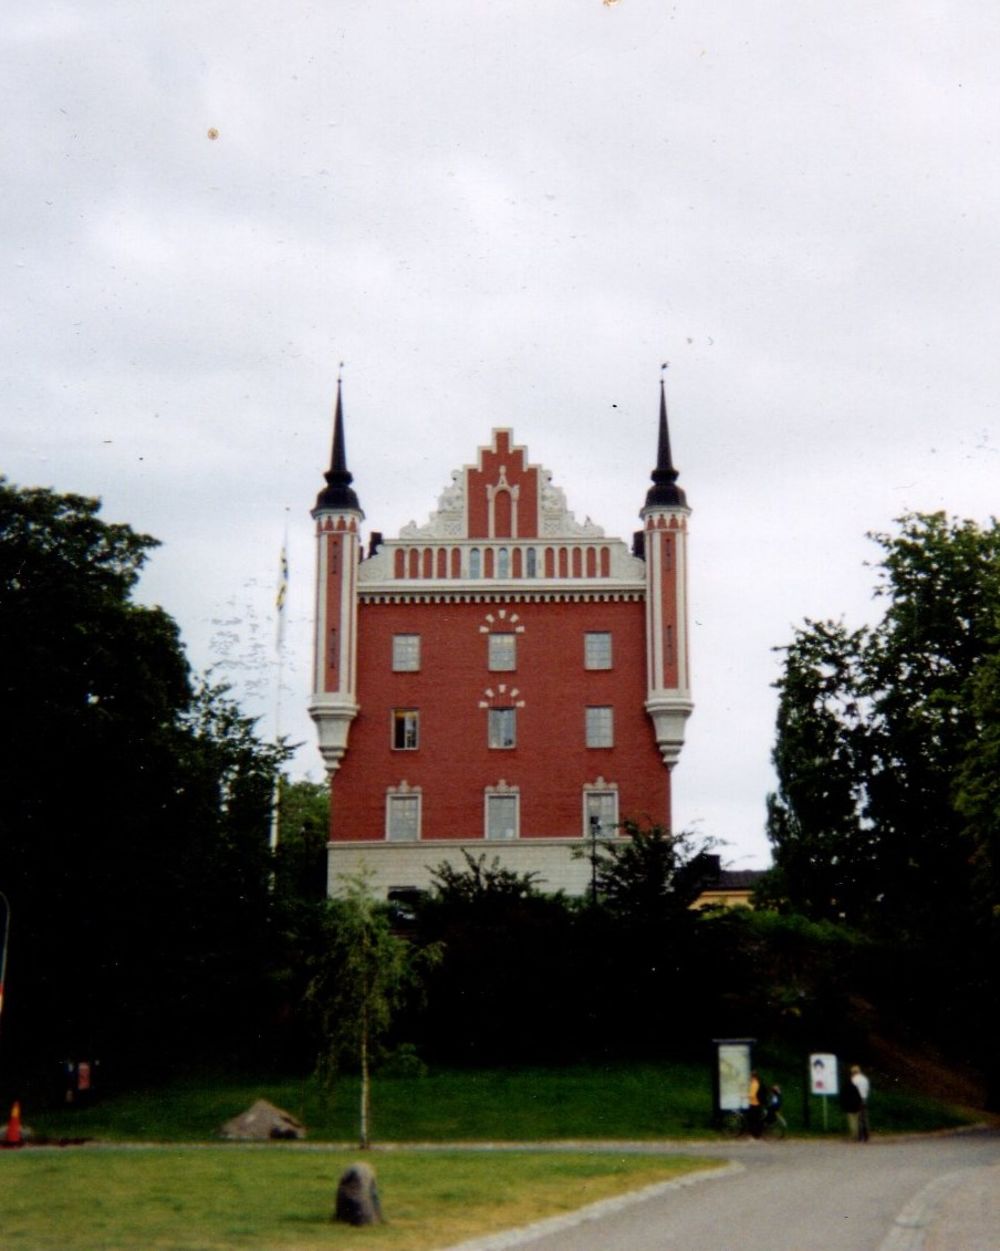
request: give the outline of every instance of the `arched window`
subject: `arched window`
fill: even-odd
[[[526,555],[526,577],[533,578],[537,576],[536,553],[536,549],[528,547]]]
[[[469,578],[479,579],[482,575],[481,556],[480,548],[471,548],[469,556]]]
[[[509,578],[510,574],[510,561],[509,550],[505,547],[500,547],[497,553],[497,572],[496,576],[499,578]]]

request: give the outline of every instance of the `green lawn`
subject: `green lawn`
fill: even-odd
[[[0,1153],[0,1234],[4,1251],[294,1251],[316,1248],[375,1251],[422,1251],[573,1210],[598,1199],[711,1166],[713,1162],[673,1157],[575,1153],[393,1152],[368,1155],[377,1172],[385,1224],[377,1228],[354,1229],[330,1222],[337,1180],[355,1153],[304,1150],[283,1145],[83,1149],[37,1149]]]
[[[574,1066],[563,1069],[438,1070],[423,1078],[376,1077],[373,1089],[373,1142],[476,1141],[536,1142],[546,1140],[702,1138],[710,1132],[711,1094],[707,1065],[620,1064],[605,1066]],[[25,1106],[23,1119],[39,1133],[54,1137],[81,1137],[128,1141],[204,1141],[213,1139],[222,1123],[263,1096],[305,1122],[312,1140],[353,1143],[357,1134],[357,1082],[347,1077],[327,1093],[314,1080],[297,1081],[285,1077],[250,1081],[236,1077],[203,1075],[150,1091],[137,1091],[105,1098],[89,1109],[44,1111]],[[875,1084],[871,1117],[875,1132],[940,1128],[963,1123],[962,1113],[915,1093],[883,1089]],[[783,1079],[785,1114],[793,1133],[802,1131],[801,1083],[796,1073],[768,1067],[769,1080]],[[829,1108],[829,1130],[840,1131],[844,1121],[838,1106]],[[817,1133],[822,1124],[819,1100],[813,1100],[812,1131]]]

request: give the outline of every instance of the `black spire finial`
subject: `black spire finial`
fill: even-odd
[[[657,464],[651,476],[653,484],[648,490],[645,507],[686,507],[685,491],[676,485],[678,473],[672,464],[666,406],[664,372],[669,365],[666,361],[661,367],[661,380]]]
[[[315,511],[328,510],[347,510],[362,511],[356,494],[351,485],[354,477],[347,468],[342,409],[341,379],[338,375],[332,451],[330,468],[324,475],[328,485],[317,496]]]

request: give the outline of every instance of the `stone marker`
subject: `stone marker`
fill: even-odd
[[[341,1177],[337,1189],[334,1220],[356,1226],[381,1223],[382,1218],[374,1171],[368,1164],[358,1162],[348,1168]]]
[[[222,1137],[230,1139],[251,1140],[286,1139],[303,1139],[306,1134],[305,1127],[291,1115],[264,1099],[259,1099],[242,1114],[226,1122],[220,1130]]]

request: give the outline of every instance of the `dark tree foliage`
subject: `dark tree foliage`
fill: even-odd
[[[782,887],[792,905],[803,911],[922,940],[970,922],[976,909],[971,870],[979,848],[989,839],[989,819],[972,823],[962,809],[960,779],[985,776],[983,761],[991,720],[982,698],[996,656],[1000,605],[1000,530],[994,522],[987,529],[936,514],[902,517],[897,535],[873,535],[882,551],[875,594],[887,604],[884,616],[876,626],[851,633],[838,624],[807,622],[787,649],[779,690],[778,734],[774,754],[780,789],[769,801],[769,832]]]
[[[223,691],[194,687],[175,623],[162,609],[133,603],[133,591],[154,539],[100,519],[98,501],[41,489],[19,489],[0,479],[0,687],[5,713],[0,754],[0,886],[10,899],[12,924],[4,1025],[5,1056],[50,1061],[71,1056],[147,1065],[205,1050],[223,1031],[247,1038],[265,941],[269,797],[283,749],[265,747]]]
[[[714,871],[714,866],[706,857],[714,843],[708,839],[699,841],[689,832],[672,833],[657,825],[645,827],[627,819],[622,825],[623,835],[597,841],[593,853],[596,864],[595,881],[598,901],[613,915],[634,922],[650,922],[661,924],[668,919],[690,921],[690,906],[695,901]]]
[[[519,874],[486,859],[466,854],[464,869],[443,862],[433,874],[434,888],[418,903],[416,937],[422,945],[439,944],[444,956],[427,981],[429,1012],[417,1023],[406,1027],[431,1058],[469,1064],[503,1064],[554,1058],[576,1052],[574,995],[580,990],[581,976],[579,954],[573,942],[573,914],[564,898],[540,893],[533,874]]]
[[[600,886],[597,903],[542,894],[533,874],[519,874],[485,858],[466,855],[464,867],[443,864],[434,872],[434,888],[416,907],[421,940],[441,942],[444,955],[428,984],[429,1011],[417,1036],[429,1059],[491,1064],[562,1061],[675,1053],[702,1043],[704,1019],[691,1010],[690,992],[703,983],[693,935],[699,919],[690,909],[709,868],[690,837],[627,826],[631,837],[602,840],[596,868]]]
[[[842,920],[918,956],[921,977],[896,976],[895,990],[907,985],[929,1013],[928,1027],[970,1036],[976,1018],[996,998],[992,970],[998,900],[996,874],[1000,703],[996,694],[1000,659],[1000,528],[995,521],[985,527],[937,514],[903,516],[896,533],[872,535],[881,550],[874,592],[886,609],[875,626],[852,633],[839,624],[806,622],[785,652],[774,757],[780,786],[769,800],[768,827],[777,866],[766,887],[770,898],[814,917]]]

